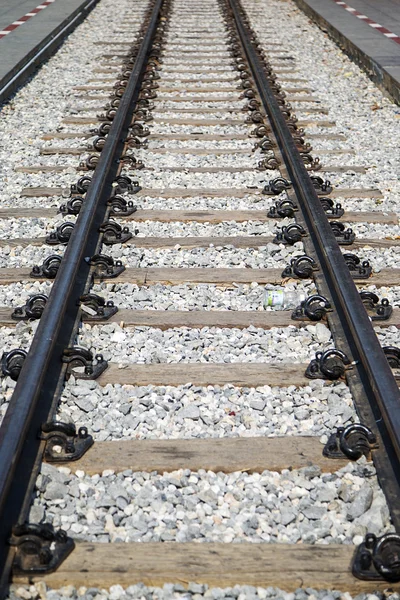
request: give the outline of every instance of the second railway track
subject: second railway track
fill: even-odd
[[[196,2],[157,0],[124,5],[126,15],[114,15],[115,31],[93,44],[92,72],[72,89],[67,113],[43,138],[39,152],[14,168],[24,187],[0,207],[2,307],[4,416],[0,431],[0,555],[3,596],[11,580],[18,598],[43,593],[43,585],[79,596],[114,586],[114,595],[133,585],[166,586],[166,592],[219,598],[213,588],[230,588],[224,596],[266,598],[267,588],[333,590],[353,594],[399,590],[399,500],[400,446],[397,330],[400,325],[400,310],[375,294],[398,285],[398,213],[377,210],[383,194],[377,187],[361,185],[369,165],[349,147],[304,77],[299,77],[294,59],[275,39],[257,39],[259,6],[246,0],[247,16],[238,0]],[[296,311],[262,310],[264,285],[308,298]],[[90,18],[101,18],[101,3]],[[141,586],[131,592],[140,598]]]

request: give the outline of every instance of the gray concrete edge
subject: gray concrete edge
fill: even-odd
[[[335,42],[349,57],[353,61],[364,70],[368,76],[385,94],[390,96],[396,103],[400,105],[400,81],[394,77],[381,65],[375,61],[333,25],[329,22],[316,10],[312,7],[304,0],[294,0],[297,6],[325,32],[332,38]]]
[[[0,80],[0,104],[6,102],[18,88],[22,86],[33,73],[42,65],[44,61],[51,57],[63,42],[68,35],[80,24],[99,1],[100,0],[84,0],[81,5],[77,8],[45,37],[20,61]]]

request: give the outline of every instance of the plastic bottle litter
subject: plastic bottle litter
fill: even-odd
[[[273,289],[266,289],[265,292],[263,305],[264,309],[271,308],[280,310],[293,309],[300,305],[302,301],[306,300],[306,294],[301,292],[295,291],[290,291],[283,289],[279,289],[275,288]]]

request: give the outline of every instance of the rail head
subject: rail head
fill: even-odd
[[[252,39],[253,32],[249,29],[244,11],[239,0],[225,0],[230,13],[265,111],[268,117],[297,199],[302,216],[305,223],[330,294],[330,300],[335,308],[335,321],[340,330],[340,337],[345,340],[351,352],[354,365],[362,385],[362,392],[369,404],[369,411],[373,418],[373,428],[377,431],[384,446],[378,451],[385,456],[385,461],[388,471],[383,476],[383,486],[391,508],[392,518],[397,530],[400,526],[400,510],[396,505],[397,496],[396,489],[400,489],[400,392],[395,378],[377,337],[341,251],[312,182],[269,83],[262,60]]]
[[[56,408],[54,398],[62,383],[63,373],[62,353],[72,340],[77,330],[80,319],[79,299],[85,291],[90,273],[89,257],[93,256],[97,250],[101,234],[99,230],[108,209],[107,204],[119,166],[119,158],[138,97],[146,65],[162,12],[164,0],[153,0],[150,5],[148,26],[140,42],[132,72],[116,113],[74,228],[28,354],[22,368],[12,397],[0,430],[0,509],[2,517],[0,527],[0,597],[6,594],[14,551],[9,543],[12,526],[21,524],[27,516],[34,484],[40,467],[43,445],[38,434],[43,424],[51,420]]]

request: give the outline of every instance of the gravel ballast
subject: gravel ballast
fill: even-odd
[[[302,469],[258,474],[181,470],[170,473],[107,470],[94,475],[44,463],[37,484],[29,521],[62,527],[72,538],[93,542],[194,542],[322,544],[360,544],[368,531],[379,535],[392,530],[388,508],[373,467],[364,458],[337,471],[323,474],[315,464]],[[229,219],[229,209],[268,209],[281,198],[254,194],[280,172],[256,170],[264,154],[252,151],[256,138],[249,136],[254,127],[245,122],[248,112],[229,112],[245,106],[229,54],[223,51],[227,33],[216,3],[206,0],[201,6],[211,24],[209,34],[218,36],[219,58],[179,58],[175,42],[198,25],[190,13],[196,4],[175,0],[158,90],[148,146],[132,152],[150,168],[142,171],[122,170],[144,188],[182,190],[182,198],[125,196],[143,209],[227,210],[226,223],[132,221],[128,226],[139,237],[271,236],[291,220],[236,223]],[[233,386],[167,386],[103,385],[70,377],[63,391],[56,419],[88,427],[96,442],[118,440],[317,436],[323,445],[335,429],[358,421],[348,386],[343,382],[310,381],[307,386],[240,388]],[[309,139],[316,157],[319,149],[354,148],[355,155],[321,155],[322,164],[367,165],[367,173],[324,173],[334,186],[382,189],[385,199],[339,199],[346,210],[398,210],[400,186],[395,168],[400,138],[394,126],[400,113],[290,2],[242,0],[262,43],[280,40],[293,60],[282,60],[273,52],[271,63],[299,71],[283,74],[285,87],[292,87],[291,80],[303,76],[308,83],[293,82],[295,87],[308,87],[319,103],[299,103],[290,99],[300,119],[312,119],[305,132],[345,134],[347,141]],[[92,43],[108,36],[121,41],[127,33],[113,33],[133,6],[126,0],[120,0],[117,12],[111,0],[102,0],[89,18],[7,107],[0,131],[5,137],[18,128],[18,142],[0,155],[6,166],[0,198],[1,207],[58,207],[66,198],[20,198],[22,187],[68,187],[78,179],[76,167],[92,139],[82,138],[93,126],[61,124],[63,116],[92,116],[107,100],[96,100],[97,91],[70,92],[73,86],[86,84],[94,68],[108,49]],[[329,329],[323,323],[272,329],[215,327],[160,329],[153,327],[127,327],[121,322],[81,325],[75,342],[119,366],[149,365],[189,364],[280,364],[284,384],[285,366],[309,362],[316,354],[334,346]],[[145,285],[123,284],[97,282],[92,289],[122,309],[155,310],[261,311],[265,292],[263,285]],[[187,590],[176,581],[161,588],[113,586],[109,591],[73,587],[73,583],[60,590],[47,590],[45,584],[12,587],[10,598],[113,600],[216,599],[237,600],[353,600],[347,592],[299,590],[291,594],[276,589],[243,586],[223,590],[189,582]],[[305,253],[301,243],[288,247],[271,243],[252,249],[208,243],[198,248],[143,249],[134,238],[127,244],[102,249],[128,267],[285,268],[291,258]],[[0,224],[0,238],[43,236],[62,222],[61,215],[51,219],[10,219]],[[0,248],[0,267],[33,266],[52,253],[63,254],[64,247]],[[356,252],[376,270],[399,266],[400,250],[364,248]],[[52,282],[5,285],[5,306],[22,305],[30,292],[50,291]],[[37,323],[0,329],[3,348],[28,347]],[[360,239],[399,236],[400,226],[359,224],[353,226]],[[63,173],[13,173],[13,167],[22,165],[66,165]],[[41,156],[40,147],[82,147],[82,156]],[[157,149],[220,149],[221,155],[157,154]],[[197,198],[184,198],[185,189],[227,189],[225,198],[210,198],[202,191]],[[164,140],[161,135],[225,135],[226,140]],[[398,345],[397,327],[376,329],[383,345]],[[0,417],[4,414],[15,383],[3,378]],[[42,134],[54,131],[75,132],[75,139],[41,141]],[[289,282],[288,289],[309,294],[316,290],[310,281]],[[400,287],[378,292],[400,306]],[[137,30],[147,2],[139,1],[131,35]],[[25,120],[26,107],[33,96],[42,99]],[[222,172],[193,173],[191,169],[221,167]],[[228,196],[234,189],[248,189],[244,199]],[[111,90],[115,72],[104,75],[107,93]],[[80,111],[86,95],[94,97],[89,111]],[[381,595],[358,595],[356,600],[383,600]],[[329,115],[308,111],[319,106],[329,108]],[[319,128],[319,121],[335,121],[334,127]],[[382,139],[382,144],[372,144],[370,137]],[[239,151],[235,154],[224,154],[222,149]],[[176,72],[189,65],[188,74]],[[246,171],[228,172],[233,166]],[[221,124],[206,125],[211,118]],[[196,95],[202,103],[189,101]],[[106,60],[119,65],[120,59]],[[54,87],[55,74],[61,79]]]
[[[263,474],[239,472],[225,474],[202,470],[195,472],[186,469],[162,474],[126,471],[119,473],[105,471],[100,475],[87,476],[82,470],[72,474],[67,467],[57,468],[44,462],[37,484],[37,496],[31,509],[30,519],[39,523],[44,519],[74,535],[76,539],[105,542],[195,541],[204,542],[237,542],[246,541],[270,543],[360,543],[367,530],[380,535],[390,528],[388,511],[372,467],[361,461],[333,473],[322,474],[318,467],[312,466],[296,471],[283,470],[282,474],[264,470]]]

